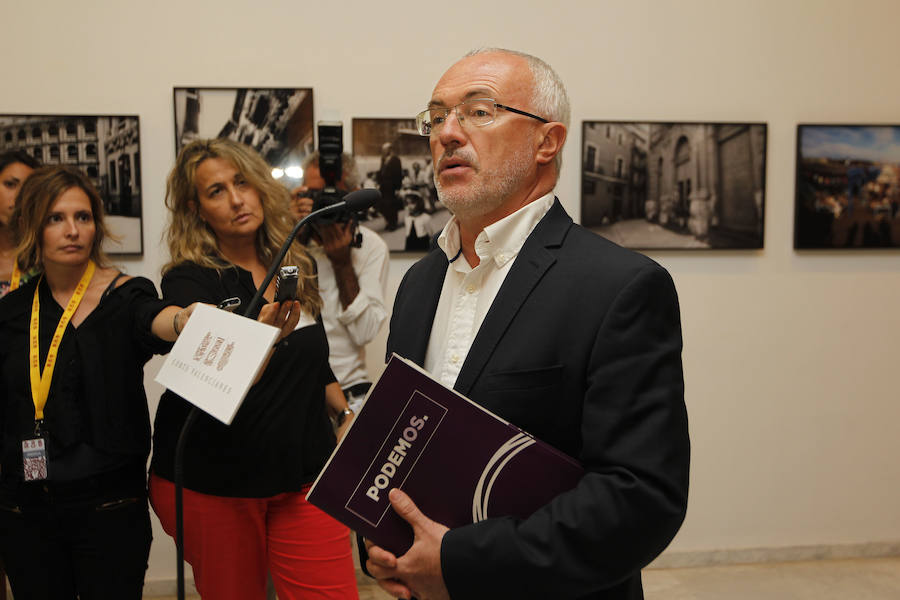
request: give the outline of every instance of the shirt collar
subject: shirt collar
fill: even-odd
[[[492,258],[498,268],[503,267],[506,263],[515,258],[529,235],[551,207],[555,198],[553,192],[527,204],[511,214],[485,228],[475,239],[475,250],[482,262]],[[461,256],[461,249],[458,223],[454,215],[444,227],[438,239],[438,244],[451,263]]]

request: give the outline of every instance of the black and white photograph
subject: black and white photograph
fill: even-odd
[[[755,249],[763,247],[766,168],[767,125],[763,123],[738,123],[583,121],[581,223],[587,228],[625,247],[636,249]]]
[[[797,169],[795,193],[795,249],[900,248],[900,125],[851,125],[799,124],[797,134]]]
[[[143,255],[142,226],[142,193],[139,118],[135,116],[57,115],[8,115],[0,115],[0,152],[8,150],[21,150],[32,156],[43,165],[69,165],[79,168],[90,178],[102,197],[106,216],[105,222],[116,239],[105,239],[104,249],[109,255]]]
[[[383,198],[368,212],[366,226],[382,236],[391,252],[422,252],[428,250],[431,238],[443,229],[451,214],[438,200],[434,184],[434,172],[428,138],[418,134],[414,119],[354,118],[352,122],[352,147],[358,170],[363,179],[362,187],[378,188]]]
[[[290,189],[300,184],[303,159],[314,151],[313,102],[313,88],[272,88],[176,87],[173,92],[174,100],[176,152],[195,139],[226,138],[243,143],[257,151],[273,168],[273,176],[282,181]]]

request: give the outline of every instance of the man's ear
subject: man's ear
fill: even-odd
[[[552,122],[539,127],[541,137],[539,143],[536,154],[536,159],[539,164],[547,164],[553,161],[556,155],[561,151],[566,139],[567,133],[566,126],[559,122]]]

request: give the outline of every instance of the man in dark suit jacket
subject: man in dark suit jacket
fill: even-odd
[[[674,286],[668,272],[650,259],[612,244],[574,224],[553,193],[569,114],[565,90],[554,71],[541,60],[509,51],[487,50],[469,55],[451,67],[437,84],[428,110],[418,116],[417,126],[430,137],[440,198],[454,214],[434,250],[407,271],[394,304],[388,348],[425,366],[432,374],[481,405],[581,461],[587,473],[574,490],[561,494],[526,519],[494,518],[452,529],[431,520],[400,490],[390,491],[392,505],[413,527],[416,541],[407,553],[398,557],[367,541],[362,561],[384,590],[406,599],[413,595],[421,600],[510,598],[635,600],[643,597],[640,570],[666,547],[682,523],[687,504],[689,445],[682,376],[680,315]]]
[[[383,144],[382,151],[381,165],[377,175],[377,181],[381,197],[377,203],[376,208],[386,220],[385,231],[392,231],[398,228],[398,204],[402,205],[395,194],[401,188],[403,176],[400,158],[394,152],[392,144],[388,142]]]

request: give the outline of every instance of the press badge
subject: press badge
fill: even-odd
[[[47,479],[47,461],[46,442],[45,438],[39,437],[37,438],[27,439],[22,441],[24,481],[34,481]]]

